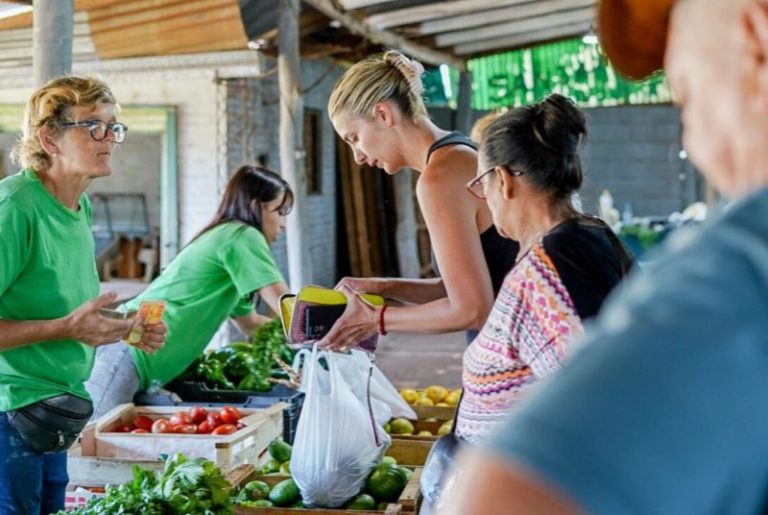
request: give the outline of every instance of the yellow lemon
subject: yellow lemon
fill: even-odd
[[[448,403],[444,402],[440,402],[434,405],[437,407],[450,407],[450,405]]]
[[[448,390],[442,386],[433,385],[428,387],[425,391],[425,395],[435,403],[442,402],[448,393]]]
[[[419,397],[419,393],[413,389],[405,388],[400,390],[401,397],[405,400],[405,402],[409,404],[413,404]]]
[[[450,393],[449,393],[444,400],[445,403],[450,406],[457,406],[459,402],[461,393],[460,391],[458,392],[454,391]]]
[[[451,433],[453,421],[449,420],[442,424],[438,430],[437,434],[441,436],[444,435]]]
[[[434,436],[430,431],[426,430],[422,430],[416,435],[419,436]]]
[[[390,421],[390,428],[391,434],[414,434],[414,428],[413,424],[409,420],[402,418],[397,418]]]
[[[417,406],[434,406],[434,403],[430,398],[426,397],[422,397],[417,400],[414,404]]]

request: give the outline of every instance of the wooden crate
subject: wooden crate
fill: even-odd
[[[397,503],[390,503],[385,510],[346,510],[342,508],[334,509],[315,509],[307,508],[297,509],[277,507],[265,508],[257,508],[241,506],[236,506],[235,515],[298,515],[302,513],[308,513],[312,515],[342,515],[365,514],[398,515],[415,515],[420,504],[421,496],[419,484],[422,468],[415,468],[412,476],[399,498]],[[260,476],[252,467],[244,466],[236,469],[227,476],[231,484],[239,486],[253,480],[263,481],[272,487],[282,481],[290,478],[290,476],[280,475],[268,475]]]
[[[403,439],[393,439],[390,448],[386,454],[396,459],[399,465],[411,467],[420,467],[424,465],[435,440]]]
[[[164,468],[165,462],[161,460],[137,460],[117,458],[105,458],[94,455],[86,455],[81,444],[75,444],[68,450],[67,469],[69,480],[69,484],[74,486],[89,487],[104,486],[109,484],[116,485],[128,482],[133,478],[132,469],[135,464],[141,468],[160,471]],[[89,430],[93,432],[93,427]]]
[[[180,452],[190,458],[202,457],[210,460],[226,472],[242,464],[258,464],[262,459],[265,450],[271,441],[283,435],[283,411],[286,407],[286,403],[278,403],[262,410],[248,409],[240,409],[244,416],[242,420],[246,427],[229,435],[191,434],[137,434],[111,432],[115,427],[130,423],[137,415],[144,415],[154,419],[170,416],[179,411],[179,407],[138,406],[128,403],[115,408],[96,422],[93,441],[87,441],[84,437],[82,445],[84,455],[101,458],[154,461],[162,454],[168,455]]]
[[[423,420],[431,418],[437,419],[439,421],[445,421],[454,419],[457,408],[456,406],[447,407],[439,406],[425,406],[411,405],[411,407],[416,413],[419,420]]]
[[[439,429],[446,421],[436,421],[418,420],[413,422],[414,428],[414,435],[396,434],[390,434],[393,440],[404,440],[427,441],[432,442],[436,441],[439,437],[437,433]],[[433,434],[430,436],[418,436],[419,431],[429,431]]]

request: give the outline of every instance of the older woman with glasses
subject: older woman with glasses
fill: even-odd
[[[581,187],[582,177],[578,148],[586,133],[585,117],[571,102],[559,95],[551,95],[537,104],[513,110],[499,116],[486,129],[480,150],[478,175],[466,185],[472,196],[486,201],[500,235],[519,241],[520,251],[516,264],[506,277],[489,316],[479,335],[466,350],[463,361],[463,396],[458,409],[454,432],[436,445],[436,456],[442,448],[454,452],[460,442],[478,444],[514,411],[519,401],[536,381],[555,372],[563,366],[571,343],[583,330],[583,321],[596,315],[603,301],[632,265],[632,260],[610,228],[598,219],[578,213],[571,203],[572,195]],[[429,459],[422,479],[425,496],[435,502],[442,486],[433,478],[443,476],[436,459]],[[433,483],[425,485],[424,477],[433,479]]]
[[[24,168],[21,172],[0,181],[0,413],[0,514],[51,513],[63,508],[67,479],[66,451],[90,417],[93,408],[84,384],[93,367],[95,348],[121,339],[134,326],[135,320],[114,320],[102,316],[100,310],[115,301],[115,294],[99,295],[99,281],[96,270],[90,206],[85,190],[93,179],[110,175],[112,155],[128,129],[116,120],[118,106],[112,93],[103,82],[91,78],[65,77],[53,80],[34,92],[26,106],[22,138],[14,149],[14,156]],[[146,327],[137,348],[150,353],[162,345],[166,334],[163,323]]]
[[[519,242],[521,250],[516,264],[507,276],[487,322],[464,356],[464,396],[460,405],[456,434],[463,440],[477,444],[514,408],[518,400],[536,380],[554,372],[563,365],[570,342],[583,331],[582,321],[596,315],[603,301],[632,265],[632,259],[608,226],[596,218],[578,213],[572,205],[571,198],[581,185],[583,177],[577,148],[586,135],[585,116],[567,99],[555,93],[534,105],[513,110],[500,116],[486,130],[480,153],[478,176],[466,185],[471,194],[485,200],[500,233]]]

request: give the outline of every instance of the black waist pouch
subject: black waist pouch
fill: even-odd
[[[72,445],[93,414],[93,404],[89,401],[70,394],[62,394],[7,412],[8,421],[19,434],[23,441],[32,449],[40,453],[54,453],[66,450]]]

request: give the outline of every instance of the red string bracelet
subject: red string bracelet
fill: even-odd
[[[387,333],[386,328],[385,330],[384,314],[388,306],[386,304],[381,306],[379,310],[378,323],[378,331],[380,335],[386,335]]]

